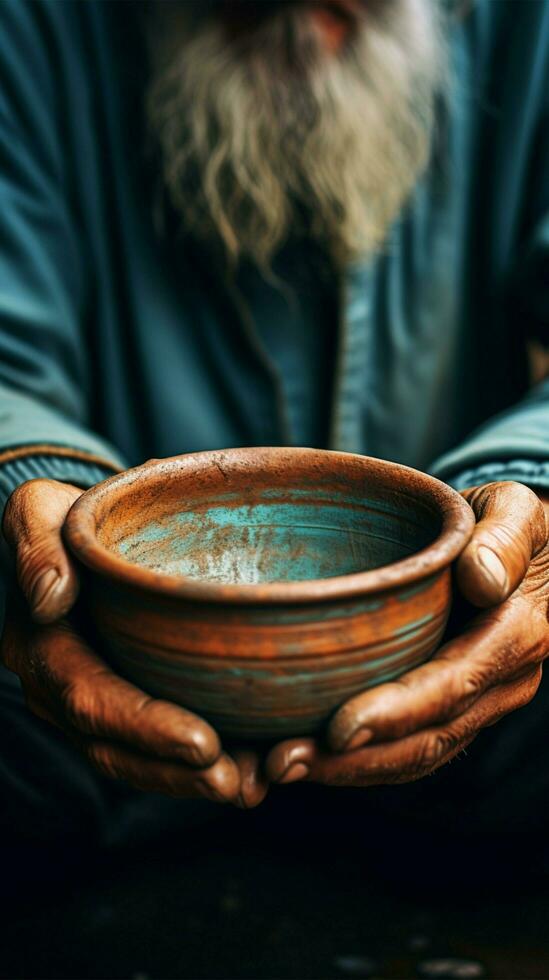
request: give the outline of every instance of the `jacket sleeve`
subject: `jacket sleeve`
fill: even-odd
[[[48,31],[48,5],[7,0],[0,5],[0,508],[16,485],[31,477],[50,476],[87,486],[125,465],[116,450],[90,429],[91,379],[84,334],[90,295],[89,274],[71,196],[63,124],[61,72],[55,62],[57,52]]]
[[[549,489],[549,381],[545,381],[534,390],[529,397],[511,410],[492,420],[474,433],[465,444],[437,460],[431,469],[432,474],[449,483],[459,490],[497,480],[516,480],[534,488]]]
[[[437,460],[431,468],[433,474],[450,483],[458,489],[502,479],[518,480],[532,487],[549,489],[549,378],[545,377],[518,405],[489,421],[471,435],[465,443]],[[526,237],[526,245],[520,254],[510,278],[508,295],[513,320],[526,341],[531,340],[549,353],[549,106],[540,126],[540,138],[535,147],[537,179],[532,181],[534,197],[532,213],[542,215],[541,219],[532,221],[533,229]]]

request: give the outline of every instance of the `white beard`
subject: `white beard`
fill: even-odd
[[[281,7],[244,46],[228,38],[223,23],[216,17],[185,23],[178,40],[151,33],[152,76],[147,101],[149,126],[160,151],[164,185],[186,231],[222,249],[233,266],[244,256],[265,269],[290,233],[305,233],[318,241],[334,262],[340,265],[376,250],[429,159],[436,101],[447,86],[445,46],[437,0],[380,0],[371,9],[367,5],[357,31],[339,55],[325,52],[319,33],[311,29],[310,10],[297,6]]]

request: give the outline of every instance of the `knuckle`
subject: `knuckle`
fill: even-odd
[[[525,485],[514,481],[499,481],[490,483],[474,489],[467,497],[468,501],[474,508],[478,519],[489,518],[489,522],[483,527],[483,543],[495,550],[516,540],[517,536],[528,530],[533,539],[537,540],[543,530],[545,534],[545,519],[543,505],[535,492]]]
[[[189,764],[197,768],[203,768],[214,763],[217,757],[217,752],[214,751],[209,741],[201,735],[200,731],[194,731],[189,733],[185,733],[184,738],[180,744],[183,748],[185,761]]]
[[[460,701],[468,702],[476,699],[485,691],[487,682],[486,672],[478,668],[466,674],[462,683],[460,693]]]
[[[32,540],[24,539],[20,540],[17,545],[17,573],[19,582],[24,591],[31,591],[43,574],[50,569],[55,569],[59,564],[59,552],[60,543],[54,542],[46,535],[39,532]]]
[[[439,764],[452,749],[454,746],[454,740],[449,732],[429,732],[424,735],[420,742],[413,768],[417,771],[429,771]]]
[[[178,744],[171,731],[170,723],[171,719],[171,706],[146,694],[142,694],[138,701],[132,706],[132,719],[127,734],[132,736],[138,743],[150,746],[155,745],[159,752],[161,746],[167,751],[173,750]]]
[[[521,687],[519,694],[519,707],[525,706],[531,702],[537,693],[542,679],[542,670],[541,665],[526,681]]]
[[[22,542],[31,539],[40,533],[42,525],[51,530],[59,530],[68,510],[79,491],[61,482],[45,478],[38,478],[24,482],[12,492],[5,508],[2,526],[4,535],[9,544],[21,546]]]
[[[36,491],[36,485],[45,482],[41,479],[26,480],[18,486],[11,494],[7,506],[7,512],[11,513],[19,511],[25,508],[27,501],[35,495]]]
[[[530,488],[517,482],[514,486],[514,502],[517,508],[526,516],[530,516],[530,519],[539,519],[541,524],[545,526],[544,508],[537,494]]]
[[[510,517],[508,532],[509,536],[514,537],[518,528],[528,529],[532,548],[536,549],[543,546],[547,537],[547,530],[543,505],[535,492],[524,484],[509,481],[498,484],[503,494]]]
[[[188,791],[187,785],[182,780],[180,776],[173,770],[168,768],[162,772],[162,779],[159,785],[159,791],[166,795],[168,795],[176,798],[185,796]]]
[[[11,526],[15,520],[16,525],[28,518],[29,514],[34,508],[35,503],[40,500],[43,494],[55,486],[55,482],[45,478],[35,478],[37,479],[28,480],[19,485],[11,494],[7,503],[4,516],[4,526]]]
[[[397,783],[405,783],[417,781],[430,774],[442,765],[447,763],[474,740],[478,733],[477,726],[470,726],[466,732],[454,733],[449,729],[442,731],[426,733],[422,740],[418,749],[409,764],[400,768],[391,781]]]
[[[43,494],[56,490],[61,484],[57,481],[44,477],[40,477],[28,480],[17,489],[21,492],[22,498],[26,500],[36,500],[41,498]]]
[[[80,731],[91,734],[95,731],[96,707],[96,698],[90,686],[85,682],[77,681],[67,687],[63,696],[64,707],[67,718],[71,725]]]
[[[511,502],[513,507],[522,508],[532,508],[538,500],[538,498],[534,491],[522,483],[512,480],[503,480],[501,481],[494,481],[484,486],[484,491],[493,497],[496,494],[508,501],[508,506]]]
[[[477,544],[486,548],[501,560],[518,550],[520,554],[525,553],[522,557],[526,560],[526,553],[527,543],[520,527],[511,517],[507,516],[499,519],[489,527],[484,526],[477,533]]]
[[[519,504],[528,505],[528,504],[533,505],[538,499],[536,494],[528,487],[524,484],[516,481],[500,481],[496,485],[507,493],[512,494],[515,501]]]
[[[91,764],[103,775],[111,779],[120,779],[124,778],[123,770],[119,762],[113,752],[112,748],[105,744],[92,742],[86,748],[86,754]]]
[[[159,720],[162,721],[163,705],[165,709],[165,703],[153,698],[150,695],[144,694],[134,706],[133,714],[135,721],[139,720],[139,725],[146,724],[155,728]]]

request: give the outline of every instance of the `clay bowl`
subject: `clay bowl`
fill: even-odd
[[[151,694],[180,703],[211,721],[222,734],[244,738],[273,738],[316,732],[342,702],[365,688],[393,678],[425,661],[440,643],[451,604],[450,565],[468,541],[475,523],[470,508],[456,492],[433,478],[408,468],[358,455],[317,450],[277,448],[218,451],[152,461],[109,479],[83,494],[70,511],[63,531],[67,544],[83,568],[87,583],[84,592],[107,656],[118,671]]]

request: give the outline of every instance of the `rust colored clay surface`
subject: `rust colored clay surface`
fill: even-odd
[[[317,450],[277,448],[218,451],[152,461],[108,480],[84,494],[71,509],[63,532],[69,547],[87,571],[87,600],[111,661],[120,672],[151,693],[177,702],[208,718],[221,732],[237,737],[273,737],[315,732],[344,700],[367,687],[396,676],[429,658],[441,639],[450,607],[450,565],[470,538],[474,524],[473,512],[458,494],[440,482],[411,469],[362,456]]]

